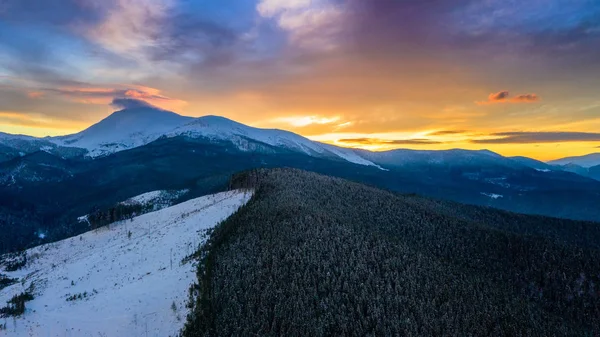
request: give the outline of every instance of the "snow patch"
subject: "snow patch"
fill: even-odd
[[[87,224],[91,226],[91,223],[89,221],[89,215],[86,214],[86,215],[78,217],[77,219],[80,223],[84,222],[89,223]]]
[[[378,165],[362,157],[355,152],[354,153],[354,149],[342,148],[327,144],[321,144],[325,149],[337,156],[349,162],[361,165],[368,166],[373,166],[381,170],[386,171],[390,171],[385,169]]]
[[[20,282],[0,290],[0,303],[5,303],[12,297],[33,285],[35,298],[26,304],[26,312],[18,318],[5,320],[7,336],[22,336],[176,336],[183,326],[188,312],[186,305],[188,289],[197,280],[193,263],[182,264],[183,259],[193,253],[204,240],[203,233],[227,218],[249,200],[253,193],[245,191],[230,191],[195,199],[170,207],[58,242],[40,246],[27,250],[27,266],[15,272],[1,272],[12,278],[18,278]]]
[[[172,201],[177,199],[190,191],[187,189],[182,190],[174,191],[161,190],[149,192],[136,196],[121,202],[121,204],[128,205],[140,204],[142,205],[151,204],[155,204],[156,208],[162,208],[170,206]]]
[[[540,169],[536,168],[536,171],[543,172],[547,172],[545,173],[550,172],[552,171],[549,169]]]
[[[50,146],[44,146],[40,147],[40,150],[44,152],[51,153],[51,151],[54,149]]]

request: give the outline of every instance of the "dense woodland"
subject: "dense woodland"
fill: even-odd
[[[485,208],[459,205],[412,196],[403,196],[339,179],[296,170],[279,169],[254,171],[234,177],[231,187],[256,188],[256,194],[250,202],[217,228],[199,254],[202,259],[198,270],[199,284],[190,289],[192,312],[182,336],[267,336],[278,335],[301,336],[346,335],[365,336],[437,336],[568,335],[579,336],[600,334],[600,253],[598,249],[600,230],[598,224],[519,215]]]

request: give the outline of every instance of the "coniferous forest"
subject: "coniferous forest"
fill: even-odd
[[[600,334],[600,229],[597,224],[515,214],[482,207],[466,206],[413,196],[401,195],[338,179],[297,170],[278,169],[253,171],[238,175],[232,181],[232,188],[253,188],[256,192],[252,200],[235,214],[215,229],[206,245],[197,253],[202,259],[198,269],[199,284],[190,289],[192,311],[182,336],[318,336],[337,335],[360,336],[551,336],[592,336]]]

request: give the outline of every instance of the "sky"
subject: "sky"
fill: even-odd
[[[380,150],[399,148],[430,149],[488,149],[506,155],[523,155],[545,160],[600,151],[600,0],[131,0],[0,0],[0,132],[39,136],[68,134],[83,130],[113,112],[112,100],[126,98],[142,100],[159,107],[189,116],[221,115],[255,127],[286,129],[315,140],[343,146]]]

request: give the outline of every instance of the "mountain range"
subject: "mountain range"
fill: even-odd
[[[599,264],[600,182],[593,178],[594,156],[547,163],[524,157],[505,157],[487,150],[418,151],[402,149],[380,152],[343,148],[316,142],[287,131],[257,129],[217,116],[193,118],[149,107],[137,107],[119,111],[82,132],[72,135],[45,138],[0,134],[0,320],[0,330],[16,336],[49,333],[56,337],[70,334],[111,336],[172,335],[190,336],[261,335],[597,335],[600,306],[597,289]]]
[[[172,138],[178,136],[184,136],[192,138],[202,138],[216,142],[225,140],[234,143],[240,150],[249,152],[261,149],[250,143],[256,142],[318,157],[325,157],[342,159],[353,163],[370,166],[377,166],[351,150],[315,142],[291,132],[281,130],[253,128],[219,116],[207,116],[196,118],[182,116],[172,112],[144,106],[131,108],[115,112],[98,123],[76,134],[64,136],[39,138],[19,135],[0,134],[0,152],[6,158],[38,151],[44,151],[64,157],[84,156],[90,158],[96,158],[145,145],[162,137]]]
[[[505,157],[487,150],[474,151],[457,149],[442,151],[420,151],[403,149],[381,152],[344,148],[313,141],[289,131],[253,128],[222,117],[212,116],[194,118],[147,106],[139,106],[118,111],[87,129],[73,135],[40,138],[18,135],[0,134],[0,226],[12,228],[0,243],[0,250],[20,247],[81,233],[85,230],[75,219],[94,210],[108,207],[117,202],[149,191],[160,190],[191,189],[189,198],[223,190],[232,174],[254,168],[291,167],[344,178],[404,194],[412,193],[435,198],[498,208],[516,212],[574,219],[600,221],[600,181],[592,179],[600,169],[594,166],[593,157],[585,159],[586,167],[578,166],[579,160],[546,163],[525,157]],[[49,234],[41,242],[36,235],[42,229]],[[16,224],[11,218],[29,219]]]
[[[64,136],[37,138],[29,136],[0,133],[0,163],[35,152],[43,151],[65,158],[81,157],[96,158],[146,145],[162,137],[171,138],[181,136],[199,139],[201,138],[216,142],[225,141],[233,143],[238,149],[249,152],[266,150],[259,145],[263,144],[316,157],[342,160],[361,165],[378,167],[382,165],[393,166],[405,166],[428,163],[434,165],[501,165],[509,167],[525,166],[543,171],[552,170],[562,170],[577,173],[600,171],[600,153],[554,160],[546,163],[525,157],[504,157],[487,150],[473,151],[457,149],[442,151],[424,151],[404,149],[380,152],[375,152],[339,147],[313,141],[288,131],[273,129],[258,129],[218,116],[207,116],[196,118],[184,116],[168,111],[148,106],[139,106],[118,111],[79,133]]]

